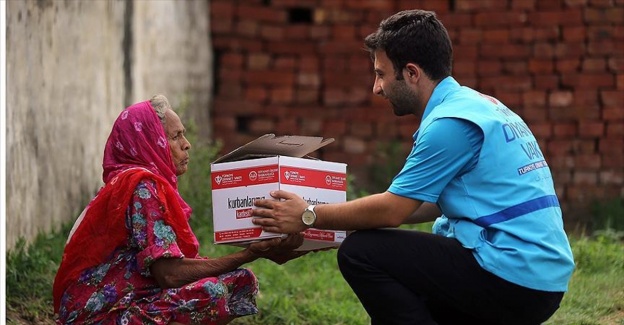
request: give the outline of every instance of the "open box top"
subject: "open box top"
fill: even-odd
[[[277,136],[274,134],[266,134],[230,152],[215,160],[213,163],[219,163],[280,155],[300,158],[330,143],[334,142],[334,138],[327,138],[308,136],[289,135],[283,136]]]

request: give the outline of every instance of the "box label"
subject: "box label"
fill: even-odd
[[[299,167],[281,166],[280,183],[282,184],[295,185],[300,185],[310,187],[342,191],[346,191],[347,185],[346,174],[334,172],[319,170],[308,169]]]
[[[229,230],[225,231],[221,231],[215,232],[214,236],[216,242],[232,241],[236,240],[258,238],[262,232],[262,228],[258,227],[256,228],[249,228]]]
[[[229,197],[227,198],[228,202],[228,209],[236,209],[236,210],[238,214],[238,209],[245,208],[250,208],[254,207],[255,200],[261,199],[265,199],[265,197],[264,196],[260,197],[261,196],[255,197],[248,197],[250,196],[241,197],[235,196],[237,197]]]
[[[304,233],[304,238],[312,240],[323,241],[333,242],[336,241],[335,234],[335,232],[331,231],[327,231],[316,229],[307,229]]]
[[[236,187],[239,187],[277,182],[279,178],[278,171],[278,165],[272,165],[258,166],[246,168],[225,170],[212,173],[212,190]]]
[[[252,217],[253,209],[251,208],[245,208],[247,209],[242,209],[236,210],[236,219],[243,219]]]

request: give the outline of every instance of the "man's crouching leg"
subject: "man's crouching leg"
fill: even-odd
[[[392,274],[401,270],[395,270],[405,264],[409,258],[401,248],[410,245],[408,237],[396,236],[404,232],[394,229],[378,229],[357,231],[348,236],[339,248],[337,259],[340,270],[343,276],[357,296],[371,318],[372,324],[436,324],[432,319],[422,298],[402,284]]]

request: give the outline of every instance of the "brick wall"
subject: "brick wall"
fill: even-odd
[[[402,161],[411,145],[411,136],[418,126],[417,118],[395,118],[387,102],[372,95],[372,63],[363,48],[363,38],[376,29],[380,21],[398,10],[420,8],[435,11],[448,29],[454,44],[454,76],[461,83],[496,97],[522,116],[533,130],[551,166],[556,186],[567,220],[589,218],[588,208],[594,199],[603,200],[624,196],[624,0],[431,0],[427,1],[375,0],[212,0],[211,5],[211,29],[215,54],[215,94],[212,113],[215,138],[222,139],[226,152],[265,133],[310,135],[336,138],[336,142],[319,151],[317,155],[322,159],[349,163],[349,171],[362,186],[369,184],[373,174],[384,172],[383,157],[378,149],[386,144],[399,143],[402,148],[395,159]]]

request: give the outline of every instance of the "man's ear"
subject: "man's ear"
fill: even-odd
[[[405,67],[405,69],[407,73],[407,78],[414,82],[417,81],[421,74],[421,72],[417,65],[416,65],[412,63],[408,63]]]

